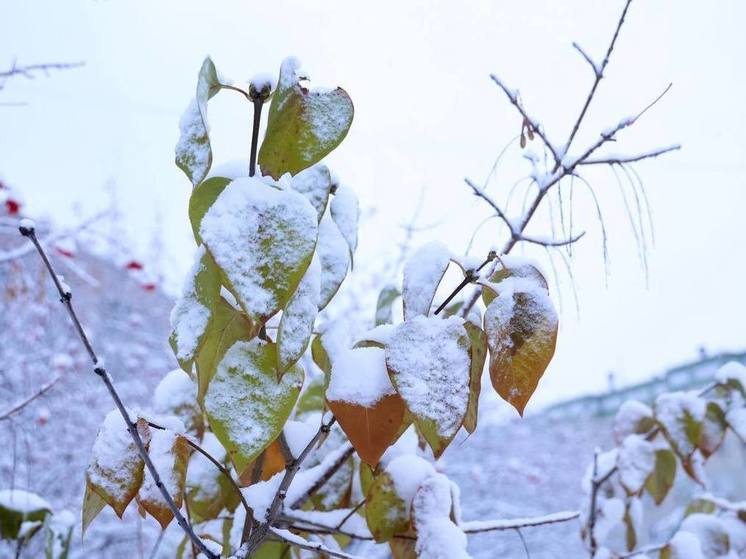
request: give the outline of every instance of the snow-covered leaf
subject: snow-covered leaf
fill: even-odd
[[[742,443],[746,444],[746,408],[741,407],[728,410],[725,418],[730,428],[738,437]]]
[[[469,397],[466,414],[464,420],[463,425],[467,432],[472,433],[476,430],[478,417],[478,407],[481,390],[481,380],[486,359],[488,346],[486,333],[480,328],[470,322],[465,322],[464,326],[468,333],[471,341],[470,354],[470,372]]]
[[[321,275],[319,311],[327,306],[337,292],[347,274],[351,260],[348,246],[338,227],[330,217],[324,216],[319,225],[316,252],[321,265]]]
[[[398,325],[386,346],[386,363],[393,383],[398,393],[402,396],[418,427],[432,449],[436,457],[440,456],[462,425],[468,407],[471,362],[470,357],[470,339],[461,319],[456,317],[445,319],[420,315]]]
[[[428,315],[437,289],[450,262],[450,252],[446,246],[439,242],[431,242],[419,248],[408,260],[404,267],[402,295],[405,321],[417,315]]]
[[[665,436],[678,456],[683,460],[689,457],[696,449],[701,435],[703,422],[706,410],[706,402],[694,393],[673,392],[660,395],[655,401],[655,416],[662,427]]]
[[[209,209],[223,191],[232,180],[224,177],[211,177],[198,184],[193,190],[190,197],[188,212],[191,225],[194,237],[197,244],[201,244],[202,240],[199,232],[202,220]]]
[[[52,512],[52,508],[45,500],[35,493],[19,489],[2,489],[0,493],[0,539],[15,539],[21,536],[21,528],[24,523],[42,522]]]
[[[187,461],[189,457],[189,447],[185,438],[169,430],[155,430],[151,430],[151,439],[148,448],[148,454],[166,489],[179,509],[183,499]],[[143,482],[138,494],[138,504],[157,520],[164,531],[173,518],[173,514],[150,473],[146,469]]]
[[[700,435],[697,446],[705,459],[709,458],[721,445],[725,437],[726,431],[728,426],[725,414],[717,402],[711,401],[707,404]]]
[[[655,465],[652,473],[647,479],[644,486],[657,505],[661,504],[667,495],[675,480],[677,463],[675,454],[671,451],[666,449],[659,449],[655,451]]]
[[[418,559],[470,559],[467,549],[467,538],[465,534],[451,519],[452,501],[451,483],[445,475],[437,473],[426,478],[416,492],[412,505],[412,513],[413,521],[417,534],[417,540],[415,548]]]
[[[342,88],[309,90],[299,82],[303,77],[297,58],[287,58],[282,63],[276,90],[273,95],[269,111],[266,133],[258,155],[258,162],[263,172],[277,179],[287,172],[294,175],[319,161],[339,145],[346,135],[352,122],[354,111],[352,101]]]
[[[203,342],[212,311],[216,304],[220,295],[221,282],[218,269],[209,253],[201,245],[197,250],[194,264],[187,276],[183,287],[182,294],[173,307],[170,318],[172,330],[171,341],[177,359],[180,365],[186,372],[191,374],[193,361]]]
[[[107,414],[94,442],[90,462],[86,472],[87,485],[101,497],[121,517],[129,503],[136,495],[142,483],[144,463],[122,417],[118,410],[113,410]],[[137,429],[142,431],[141,435],[145,443],[150,435],[147,424],[140,420]]]
[[[203,218],[200,227],[200,235],[223,274],[225,283],[253,322],[263,323],[288,303],[310,263],[317,240],[317,219],[315,211],[305,197],[291,190],[278,190],[255,178],[233,180],[216,199]]]
[[[358,241],[358,225],[360,212],[358,199],[355,193],[351,188],[342,185],[338,185],[330,204],[330,211],[332,218],[338,227],[349,248],[350,258],[351,264],[354,260],[354,254],[356,250]]]
[[[706,559],[716,559],[728,557],[731,548],[729,535],[728,531],[722,522],[717,516],[707,514],[695,513],[686,517],[681,524],[680,530],[694,534],[700,542],[702,554]]]
[[[221,297],[214,309],[205,337],[205,341],[196,358],[198,385],[198,401],[202,402],[210,382],[215,373],[218,364],[227,350],[238,340],[248,341],[254,337],[256,333],[255,328],[245,315]]]
[[[661,551],[659,559],[706,559],[702,552],[701,544],[698,538],[691,532],[680,530],[672,537],[670,541]]]
[[[175,149],[175,163],[187,176],[194,186],[200,183],[207,174],[212,162],[212,152],[209,137],[209,127],[207,119],[207,101],[220,90],[221,87],[213,61],[209,57],[204,60],[199,73],[195,97],[183,115],[180,122],[180,137]]]
[[[624,439],[629,435],[634,434],[647,434],[655,425],[655,420],[652,409],[647,405],[635,400],[628,400],[621,405],[615,417],[613,429],[614,439],[617,444],[621,444]]]
[[[510,277],[498,283],[499,295],[489,303],[484,316],[484,329],[487,334],[490,353],[490,376],[495,390],[522,415],[525,407],[535,390],[554,354],[558,328],[558,318],[551,300],[543,284],[532,277]]]
[[[292,182],[293,189],[305,196],[316,210],[318,215],[318,221],[320,222],[328,204],[332,183],[331,176],[328,168],[322,164],[318,164],[302,171],[293,177]]]
[[[348,350],[340,353],[332,368],[329,385],[326,394],[329,407],[345,432],[360,458],[372,466],[376,465],[385,451],[398,437],[406,408],[402,399],[395,391],[387,373],[384,350],[372,347]]]
[[[211,381],[204,399],[204,406],[212,430],[225,448],[240,474],[279,435],[294,406],[303,383],[303,370],[298,366],[289,369],[278,383],[276,369],[276,344],[255,338],[249,342],[237,341],[223,356]]]
[[[431,464],[418,456],[406,454],[394,459],[375,477],[366,493],[366,508],[365,512],[367,524],[375,540],[379,542],[388,541],[392,536],[406,532],[410,526],[410,516],[411,504],[418,489],[423,481],[435,473]]]
[[[655,449],[652,443],[648,441],[642,435],[631,434],[626,437],[620,446],[618,456],[618,465],[621,483],[628,493],[637,494],[642,488],[648,478],[654,470],[656,464]]]
[[[502,282],[510,278],[524,279],[535,283],[541,286],[544,290],[548,290],[548,285],[544,276],[535,263],[527,259],[515,257],[507,257],[503,256],[502,261],[506,267],[501,267],[492,274],[489,279],[489,283],[497,286]],[[482,290],[482,297],[487,307],[497,295],[494,289],[488,288]]]
[[[310,340],[318,311],[321,273],[321,267],[317,258],[313,258],[299,285],[282,314],[277,335],[278,357],[278,374],[280,378],[286,370],[297,362],[306,350]]]
[[[184,424],[186,431],[201,437],[204,430],[204,423],[201,410],[197,401],[197,387],[192,379],[180,369],[174,369],[165,375],[156,387],[153,394],[153,410],[158,414],[175,416]]]
[[[375,323],[376,326],[393,323],[393,312],[392,308],[394,303],[401,294],[398,288],[392,285],[386,285],[379,293],[376,306]]]

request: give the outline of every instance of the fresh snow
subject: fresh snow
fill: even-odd
[[[655,401],[655,413],[656,417],[666,431],[668,437],[672,440],[679,452],[685,455],[690,455],[696,449],[695,444],[688,438],[686,427],[688,421],[702,422],[704,418],[706,409],[706,402],[694,392],[673,392],[661,394]]]
[[[326,394],[327,400],[346,402],[366,407],[372,407],[385,396],[396,393],[388,375],[385,360],[385,350],[374,347],[345,350],[339,353],[334,361]]]
[[[455,524],[450,519],[452,504],[451,482],[442,474],[437,473],[430,476],[425,480],[417,491],[412,503],[414,524],[417,532],[417,540],[415,546],[418,559],[469,559],[471,555],[467,554],[467,538],[463,531]]]
[[[405,320],[417,315],[428,315],[437,288],[450,262],[450,252],[446,246],[439,242],[431,242],[421,247],[412,255],[404,266],[402,294]]]
[[[197,98],[193,98],[180,120],[179,126],[180,136],[175,148],[176,157],[177,161],[184,162],[192,171],[192,182],[195,187],[206,173],[211,161],[211,150],[208,137],[208,129],[199,104]]]
[[[321,220],[327,206],[331,187],[331,180],[328,168],[322,164],[317,164],[300,172],[292,178],[291,184],[292,188],[306,197],[317,212],[319,221]]]
[[[644,436],[633,434],[626,437],[619,449],[618,458],[618,464],[621,482],[631,493],[637,493],[643,486],[648,477],[655,467],[655,449],[652,443],[646,440]]]
[[[175,304],[170,316],[170,320],[175,336],[177,350],[176,355],[178,359],[186,361],[193,359],[196,350],[200,339],[206,330],[211,314],[211,310],[202,304],[199,299],[196,281],[197,276],[204,268],[202,260],[205,254],[204,245],[200,245],[197,249],[192,266],[185,279],[181,296]]]
[[[303,271],[303,266],[312,253],[317,237],[317,214],[304,196],[289,190],[278,190],[255,178],[241,178],[229,183],[205,215],[200,225],[200,235],[216,262],[220,266],[246,311],[253,317],[267,317],[275,313],[287,300],[293,287],[291,276]]]
[[[355,343],[366,342],[374,342],[385,346],[391,339],[396,329],[396,326],[392,324],[382,324],[365,332],[365,333],[358,337]]]
[[[740,382],[742,387],[746,390],[746,367],[740,363],[732,361],[723,365],[716,373],[715,377],[718,382],[725,383],[732,379]]]
[[[350,251],[348,246],[337,225],[330,217],[326,216],[319,223],[316,253],[321,263],[321,276],[319,310],[323,309],[331,300],[336,293],[345,277],[351,262]]]
[[[469,393],[470,367],[469,340],[461,318],[455,317],[445,318],[418,316],[399,325],[386,347],[386,362],[398,391],[406,402],[408,408],[414,415],[435,422],[440,437],[449,437],[455,434],[461,425],[467,408]]]
[[[339,185],[330,203],[330,209],[331,215],[348,245],[351,255],[354,253],[357,246],[358,223],[360,210],[357,196],[353,190],[343,185]]]
[[[181,492],[181,475],[176,467],[177,463],[177,457],[174,450],[177,434],[169,430],[152,429],[150,442],[148,448],[148,454],[166,490],[178,503]],[[148,468],[145,468],[144,477],[139,493],[139,498],[143,501],[156,504],[160,507],[167,508],[168,506],[160,490],[156,484]]]
[[[282,370],[296,362],[307,348],[318,312],[321,275],[321,266],[315,254],[299,285],[282,314],[277,337],[278,349],[278,361]]]
[[[219,479],[223,475],[212,462],[199,452],[193,452],[189,464],[187,472],[186,486],[192,491],[192,498],[196,501],[206,501],[219,496],[221,489]],[[225,450],[213,433],[206,432],[199,446],[219,462],[224,462],[226,458]]]
[[[670,555],[671,559],[705,559],[705,555],[702,553],[701,544],[698,538],[693,533],[686,531],[678,531],[672,538],[669,543],[670,547]]]
[[[413,454],[402,454],[391,460],[385,467],[385,471],[392,478],[397,495],[409,506],[419,488],[426,479],[436,473],[432,464],[425,459]]]
[[[156,413],[165,414],[173,413],[183,406],[190,406],[195,404],[197,393],[196,386],[193,380],[182,369],[174,369],[165,375],[156,387],[153,394],[153,408]]]
[[[653,410],[647,405],[635,400],[626,400],[620,407],[616,414],[613,429],[615,441],[619,444],[629,435],[635,433],[637,426],[644,420],[653,418]]]
[[[276,85],[276,81],[273,75],[265,72],[261,72],[254,75],[249,81],[250,85],[254,87],[258,92],[268,87],[272,91],[274,90]]]

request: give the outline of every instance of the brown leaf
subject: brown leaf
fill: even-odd
[[[404,400],[397,394],[391,394],[383,397],[371,407],[367,407],[342,401],[328,401],[329,407],[360,457],[364,461],[372,466],[376,465],[387,448],[397,440],[404,417],[405,407]]]
[[[469,322],[465,322],[464,326],[469,334],[471,341],[470,355],[471,359],[471,364],[469,392],[469,400],[466,415],[464,419],[463,425],[467,432],[472,433],[476,430],[478,417],[478,406],[481,389],[481,379],[487,354],[487,337],[484,331],[477,326]]]
[[[148,452],[165,486],[178,509],[182,506],[187,465],[190,451],[186,438],[169,431],[154,431]],[[149,514],[156,519],[164,531],[173,518],[173,513],[166,503],[160,490],[156,485],[151,475],[148,471],[137,498],[138,504]]]

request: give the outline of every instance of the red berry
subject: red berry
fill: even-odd
[[[21,205],[18,201],[11,199],[6,199],[5,204],[8,215],[16,215],[19,213]]]

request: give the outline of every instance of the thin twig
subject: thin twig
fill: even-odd
[[[331,549],[325,546],[321,543],[317,543],[309,542],[285,530],[281,530],[273,528],[271,529],[272,535],[280,540],[293,546],[303,549],[315,552],[322,556],[326,556],[335,557],[343,559],[357,559],[357,556]],[[251,557],[250,553],[246,557]]]
[[[72,296],[69,290],[64,289],[36,235],[34,226],[22,223],[19,229],[21,234],[31,240],[44,263],[57,289],[61,301],[64,305],[94,366],[94,372],[104,383],[121,415],[144,463],[161,493],[168,507],[179,525],[189,537],[192,542],[210,559],[218,559],[195,533],[180,511],[163,483],[157,470],[154,465],[136,428],[117,391],[109,374],[101,364],[78,318],[71,301]]]
[[[365,498],[359,502],[354,508],[350,510],[348,514],[340,521],[336,527],[336,529],[341,529],[348,520],[368,501]]]
[[[8,419],[16,413],[20,411],[36,399],[42,396],[60,380],[60,376],[56,376],[51,380],[49,381],[33,394],[18,402],[0,415],[0,421]]]
[[[511,235],[515,234],[514,225],[499,206],[490,196],[486,194],[482,188],[481,188],[468,178],[464,178],[464,182],[473,190],[474,195],[482,199],[495,211],[498,216],[507,226]]]
[[[631,163],[651,158],[654,158],[667,153],[681,149],[680,143],[675,145],[659,148],[633,155],[616,155],[602,156],[595,158],[588,158],[578,164],[580,165],[598,165],[607,164],[609,165]]]
[[[570,245],[578,241],[585,235],[585,230],[583,232],[563,240],[557,240],[543,239],[524,235],[520,235],[518,240],[521,241],[530,243],[545,247],[560,247]]]
[[[340,455],[330,466],[328,470],[327,469],[306,492],[291,504],[291,508],[300,508],[328,482],[331,478],[347,460],[351,457],[354,452],[354,447],[350,446],[347,450]]]
[[[49,63],[35,64],[20,66],[14,61],[8,70],[0,72],[0,80],[16,76],[21,76],[30,79],[34,79],[34,73],[42,72],[49,76],[50,70],[58,70],[58,71],[71,69],[83,66],[85,62],[63,63]],[[4,83],[0,81],[0,90],[4,88]]]

